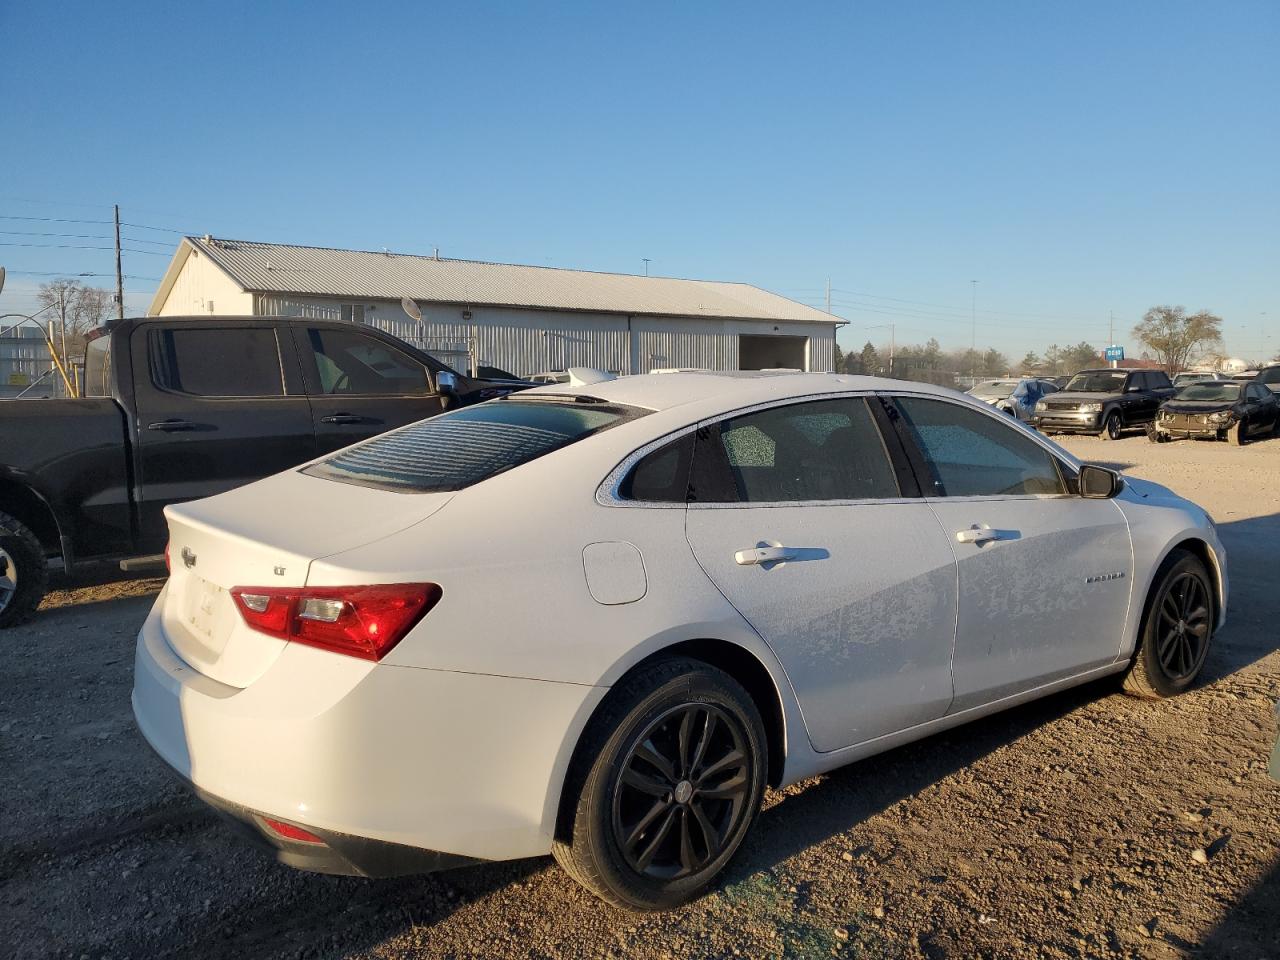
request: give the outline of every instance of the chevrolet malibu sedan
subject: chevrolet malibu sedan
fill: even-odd
[[[983,402],[927,385],[823,374],[742,377],[682,374],[622,378],[574,390],[552,385],[428,419],[232,492],[168,509],[172,574],[138,636],[133,707],[144,738],[201,796],[287,863],[306,869],[378,877],[552,853],[569,874],[604,900],[637,909],[669,908],[705,892],[744,841],[767,785],[784,785],[1067,687],[1113,674],[1142,696],[1173,696],[1195,682],[1227,604],[1226,556],[1206,512],[1161,487],[1082,462]]]

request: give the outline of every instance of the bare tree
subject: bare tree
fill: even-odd
[[[88,286],[76,279],[62,278],[41,284],[37,293],[37,300],[43,309],[49,309],[53,315],[51,329],[61,354],[83,355],[86,334],[103,323],[111,314],[113,306],[112,294],[107,290]]]
[[[1133,330],[1134,335],[1149,347],[1161,364],[1171,376],[1186,369],[1194,354],[1212,349],[1221,343],[1221,318],[1206,311],[1188,315],[1184,307],[1163,305],[1151,308]]]

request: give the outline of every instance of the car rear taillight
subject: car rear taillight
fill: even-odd
[[[164,553],[164,562],[167,574],[171,574],[170,551],[170,543],[166,542]]]
[[[339,653],[374,661],[382,659],[421,619],[440,599],[443,590],[436,584],[383,584],[366,586],[301,588],[236,587],[230,590],[242,618],[251,628],[281,639],[296,641]]]

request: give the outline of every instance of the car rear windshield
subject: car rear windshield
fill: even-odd
[[[979,384],[970,391],[972,395],[981,398],[1000,398],[1009,397],[1020,381],[1005,380],[1007,381],[990,381]]]
[[[305,474],[337,481],[409,493],[443,492],[462,489],[644,414],[649,411],[580,398],[568,397],[557,400],[493,401],[444,414],[374,438],[303,469]]]
[[[1075,375],[1069,382],[1064,390],[1072,392],[1118,393],[1122,391],[1127,376],[1125,372],[1097,371],[1099,372],[1083,372]]]
[[[1240,391],[1240,386],[1235,384],[1217,383],[1194,383],[1180,389],[1177,395],[1178,400],[1213,402],[1234,402],[1239,399]]]

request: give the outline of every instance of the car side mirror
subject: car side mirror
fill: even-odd
[[[1132,384],[1126,388],[1125,392],[1130,393],[1138,393],[1143,391],[1143,386],[1136,384]]]
[[[1093,464],[1085,464],[1079,469],[1078,484],[1080,495],[1085,498],[1096,499],[1107,499],[1115,497],[1121,490],[1123,483],[1122,477],[1119,473],[1108,468]]]
[[[444,395],[455,396],[457,393],[458,382],[456,374],[451,371],[440,371],[435,376],[437,392]]]

